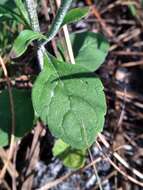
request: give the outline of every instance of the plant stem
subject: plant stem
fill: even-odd
[[[65,25],[62,27],[63,31],[65,40],[68,52],[68,54],[71,64],[75,64],[75,61],[72,47],[69,34],[67,25]],[[59,8],[61,4],[61,0],[56,0],[57,7]]]
[[[33,31],[38,32],[40,32],[40,28],[39,24],[38,17],[36,9],[36,5],[37,6],[34,0],[27,0],[25,1],[27,9],[27,10],[29,17],[31,26]],[[42,70],[43,68],[44,63],[43,62],[43,58],[45,50],[44,46],[40,43],[42,42],[38,42],[38,49],[37,54],[39,62],[40,69]]]
[[[29,17],[32,29],[34,30],[32,31],[40,32],[40,30],[38,18],[36,8],[36,4],[34,0],[26,0],[25,2],[26,4],[27,10]]]
[[[58,33],[58,32],[62,23],[67,12],[72,2],[72,0],[62,0],[60,8],[59,8],[57,13],[53,22],[50,30],[47,37],[48,39],[42,44],[45,45]]]

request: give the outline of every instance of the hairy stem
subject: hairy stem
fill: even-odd
[[[27,9],[27,10],[29,17],[31,26],[33,30],[33,31],[40,32],[40,30],[38,18],[37,14],[36,7],[37,6],[34,0],[27,0],[25,1]]]
[[[40,32],[40,28],[39,24],[38,17],[36,9],[36,5],[37,6],[34,0],[27,0],[25,1],[27,9],[27,10],[29,17],[31,26],[33,31],[38,32]],[[38,49],[37,54],[39,62],[40,69],[43,69],[43,57],[45,50],[44,46],[39,42],[38,43]]]
[[[67,12],[72,2],[72,0],[62,0],[60,8],[59,8],[54,20],[51,27],[47,37],[48,39],[42,44],[46,45],[46,43],[48,43],[58,32],[62,23]]]

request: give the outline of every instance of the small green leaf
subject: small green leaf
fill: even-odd
[[[102,84],[98,77],[94,74],[90,73],[87,69],[78,65],[72,65],[60,62],[53,57],[50,57],[51,61],[44,69],[39,75],[34,85],[32,93],[32,98],[34,109],[36,113],[49,128],[53,135],[61,139],[68,144],[74,148],[79,149],[85,149],[91,145],[94,141],[98,133],[102,131],[104,123],[104,116],[106,112],[106,103]]]
[[[4,18],[15,20],[15,21],[23,24],[24,23],[20,16],[16,11],[12,10],[8,7],[4,5],[0,5],[0,11],[1,17],[6,17]]]
[[[66,15],[62,24],[62,26],[66,24],[68,24],[76,22],[80,20],[86,16],[87,16],[87,15],[89,11],[89,7],[83,7],[81,8],[75,8],[70,10]]]
[[[52,152],[53,150],[53,155],[57,157],[62,161],[64,165],[73,169],[78,169],[84,166],[85,161],[86,151],[84,150],[80,150],[74,149],[69,145],[65,143],[60,139],[55,142]]]
[[[30,29],[30,22],[27,11],[23,2],[21,1],[23,0],[15,0],[15,3],[17,7],[22,18],[27,26],[29,26]]]
[[[11,58],[14,58],[12,59],[20,57],[26,50],[31,42],[35,40],[46,39],[46,37],[40,33],[32,31],[33,30],[26,30],[22,31],[16,39],[13,46],[11,53]]]
[[[137,11],[136,7],[132,4],[129,4],[128,7],[132,16],[135,17],[137,17]]]
[[[9,1],[4,1],[4,3],[1,3],[0,1],[0,11],[1,17],[3,17],[7,19],[12,19],[14,22],[14,20],[19,23],[21,23],[29,28],[30,28],[30,23],[27,12],[23,3],[22,0],[18,0],[12,1],[13,0]]]
[[[78,64],[86,68],[91,71],[96,71],[101,65],[104,62],[108,52],[109,46],[108,42],[107,41],[102,35],[98,33],[88,32],[84,32],[82,33],[78,33],[72,36],[71,37],[73,46],[73,50],[75,58],[76,64]]]
[[[16,124],[15,131],[15,137],[18,138],[22,137],[33,128],[34,111],[33,110],[31,99],[31,91],[29,90],[22,90],[14,89],[12,90],[14,106],[15,114],[15,120]],[[8,145],[10,132],[11,131],[12,123],[11,107],[10,106],[9,94],[7,90],[5,90],[0,93],[0,147]]]
[[[143,8],[143,0],[141,0],[141,5]]]

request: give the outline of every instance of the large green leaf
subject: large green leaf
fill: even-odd
[[[19,138],[22,137],[28,132],[32,129],[33,125],[34,114],[31,99],[31,91],[29,90],[23,90],[13,89],[12,91],[14,104],[15,116],[16,127],[15,130],[15,137]],[[12,120],[11,109],[10,105],[9,94],[7,90],[5,90],[0,93],[0,147],[8,145],[9,139],[9,135],[11,130],[12,124]]]
[[[26,30],[22,31],[16,39],[13,46],[11,53],[11,58],[17,58],[21,56],[26,50],[31,42],[35,40],[46,39],[46,37],[40,33],[32,31],[33,30]]]
[[[79,21],[80,20],[85,17],[88,13],[89,11],[89,7],[82,7],[80,8],[75,8],[70,10],[66,15],[63,21],[62,25],[68,24]]]
[[[106,103],[102,84],[98,77],[91,73],[89,73],[87,69],[82,67],[79,65],[72,65],[57,61],[55,58],[51,57],[51,62],[48,67],[45,67],[43,71],[39,75],[34,85],[32,95],[33,105],[35,110],[37,114],[42,120],[46,124],[47,124],[54,136],[61,139],[68,144],[77,149],[81,149],[89,147],[94,141],[98,133],[102,131],[103,126],[104,122],[104,116],[106,112]]]
[[[86,150],[80,150],[74,149],[60,139],[55,142],[52,152],[53,150],[53,155],[57,157],[62,161],[63,161],[63,164],[68,167],[75,169],[78,169],[84,166],[86,153]]]
[[[102,35],[98,33],[88,32],[82,32],[84,33],[79,33],[72,35],[71,36],[73,46],[73,50],[75,58],[76,64],[79,64],[91,71],[94,71],[98,69],[105,60],[106,57],[108,52],[109,46],[109,45],[106,39]]]

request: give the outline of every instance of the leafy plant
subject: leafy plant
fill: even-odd
[[[0,4],[0,14],[2,19],[2,16],[6,20],[10,19],[17,22],[17,23],[21,23],[30,28],[31,28],[30,26],[30,22],[28,16],[28,14],[25,7],[24,2],[23,4],[22,0],[12,0],[10,1],[1,1]]]
[[[46,35],[41,34],[38,29],[29,30],[28,25],[26,30],[22,31],[15,40],[11,54],[15,58],[20,57],[26,50],[32,41],[37,41],[38,48],[42,56],[42,60],[44,64],[43,70],[39,74],[32,89],[32,102],[36,117],[40,118],[44,124],[48,127],[53,135],[58,138],[53,149],[53,154],[61,159],[65,165],[74,168],[79,168],[83,166],[85,159],[86,151],[93,143],[98,134],[103,130],[104,123],[104,119],[106,112],[106,103],[103,86],[98,76],[94,73],[105,60],[109,46],[105,38],[100,34],[89,32],[85,32],[71,35],[71,41],[76,64],[72,65],[65,62],[65,59],[61,60],[48,52],[44,47],[49,41],[53,39],[63,25],[78,21],[87,15],[89,9],[87,7],[83,8],[76,8],[69,11],[68,10],[71,4],[72,0],[62,0],[62,4],[57,13],[55,18],[52,23],[49,33]],[[28,116],[27,123],[27,129],[22,125],[23,121],[17,124],[16,128],[19,132],[16,130],[15,137],[23,136],[27,131],[31,129],[32,123]],[[3,139],[0,146],[7,145],[7,133],[5,126],[10,126],[10,123],[6,124],[4,123],[0,130],[2,131],[1,135]],[[20,104],[14,99],[15,103],[16,121],[21,118],[22,111],[18,111]],[[32,16],[28,20],[26,11],[24,10],[18,14],[21,14],[23,21],[29,24],[31,21]],[[25,105],[22,110],[32,109],[27,106],[31,106],[30,99],[26,100],[20,98]],[[60,43],[58,43],[60,53],[65,54],[65,49],[62,49]],[[0,102],[2,104],[2,99],[6,97],[2,91]],[[17,0],[15,5],[19,6]],[[5,113],[8,118],[10,114]],[[13,96],[15,97],[15,90]],[[17,90],[16,93],[20,93]],[[21,130],[23,130],[21,135]]]
[[[23,4],[22,0],[3,0],[1,1],[0,2],[0,29],[1,27],[0,34],[0,53],[5,54],[7,54],[9,51],[11,47],[11,43],[13,43],[13,40],[20,30],[19,24],[22,24],[24,28],[25,27],[29,29],[31,28],[29,22],[28,17],[28,13],[26,18],[26,16],[25,10],[26,11],[24,3]]]

